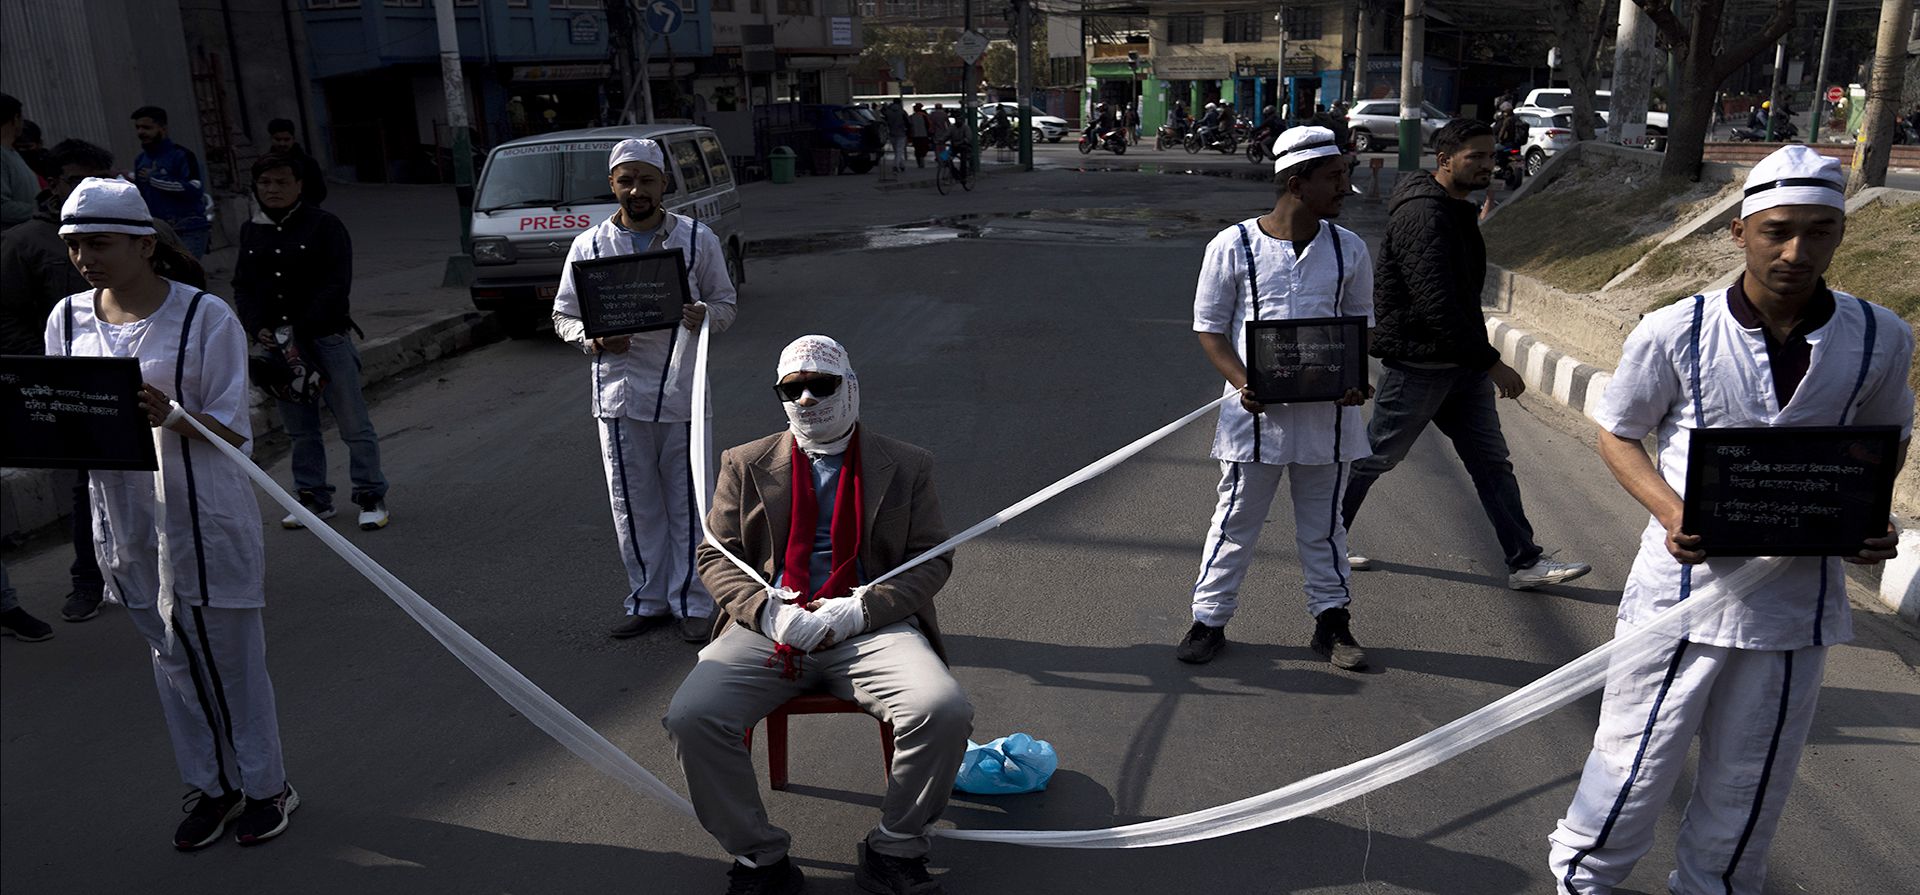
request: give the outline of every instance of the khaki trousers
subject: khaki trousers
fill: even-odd
[[[972,707],[954,678],[917,629],[903,621],[804,656],[798,681],[783,680],[773,640],[733,624],[700,652],[698,662],[677,691],[663,722],[673,742],[700,822],[729,854],[761,867],[780,860],[788,851],[791,835],[769,822],[744,736],[751,727],[791,697],[818,690],[851,701],[895,726],[895,751],[880,821],[867,839],[877,853],[914,859],[929,853],[931,828],[946,806],[972,730]]]

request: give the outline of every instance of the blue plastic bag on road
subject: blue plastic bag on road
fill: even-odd
[[[981,745],[970,740],[954,787],[962,792],[985,795],[1011,794],[1042,791],[1058,767],[1058,758],[1052,746],[1025,733],[1016,733]]]

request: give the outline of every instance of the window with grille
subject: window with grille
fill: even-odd
[[[1324,33],[1323,28],[1324,9],[1317,7],[1304,8],[1295,7],[1283,9],[1284,19],[1288,40],[1313,40],[1322,38]]]
[[[1168,34],[1167,43],[1172,44],[1197,44],[1203,42],[1205,29],[1205,16],[1201,14],[1182,14],[1171,16],[1168,21]]]
[[[777,11],[783,15],[806,16],[814,15],[813,0],[778,0]]]
[[[1262,41],[1262,19],[1264,14],[1255,12],[1225,13],[1223,27],[1223,43],[1253,43]]]
[[[308,9],[316,10],[358,8],[361,4],[359,0],[308,0]]]

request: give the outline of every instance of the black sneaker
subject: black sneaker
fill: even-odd
[[[60,614],[65,622],[83,622],[96,617],[104,598],[102,593],[76,590],[68,594]]]
[[[323,521],[333,518],[336,512],[331,502],[331,496],[323,498],[319,492],[307,490],[300,490],[297,495],[299,501],[302,506]],[[293,530],[305,529],[305,524],[294,514],[290,513],[281,520],[281,524],[284,529]]]
[[[208,846],[217,841],[227,825],[242,814],[244,798],[237,792],[219,796],[209,795],[199,790],[192,790],[182,800],[189,802],[181,809],[189,815],[176,829],[174,847],[181,851],[194,851]]]
[[[299,797],[289,783],[282,793],[265,799],[245,798],[245,806],[236,825],[236,841],[243,846],[257,845],[277,836],[288,828],[290,814],[299,806]]]
[[[1226,642],[1224,635],[1224,626],[1212,627],[1196,620],[1178,646],[1176,655],[1179,660],[1191,664],[1205,664],[1211,661],[1223,648]]]
[[[709,642],[713,623],[710,617],[686,617],[678,620],[678,631],[683,641],[692,644],[703,645]]]
[[[0,614],[0,635],[12,636],[23,642],[37,642],[49,639],[53,636],[51,627],[19,606],[12,609]]]
[[[630,615],[623,617],[622,621],[608,629],[610,635],[617,639],[627,639],[666,625],[674,620],[670,613],[657,615]]]
[[[1366,655],[1350,632],[1350,612],[1344,607],[1323,610],[1316,618],[1316,629],[1311,642],[1313,649],[1329,659],[1332,664],[1342,669],[1353,670],[1364,668],[1368,664]]]
[[[884,895],[941,895],[945,890],[926,873],[927,858],[899,858],[875,852],[868,841],[863,840],[859,845],[859,857],[854,881],[863,890]]]
[[[804,891],[805,881],[800,869],[792,863],[790,857],[784,856],[778,862],[762,867],[752,868],[733,860],[728,872],[729,884],[726,895],[795,895]]]

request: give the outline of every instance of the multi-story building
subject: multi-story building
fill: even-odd
[[[1281,30],[1272,5],[1224,5],[1222,9],[1197,11],[1185,4],[1153,9],[1132,28],[1112,29],[1106,42],[1092,43],[1090,74],[1097,101],[1124,105],[1137,95],[1144,122],[1161,122],[1176,101],[1193,113],[1211,101],[1229,104],[1243,115],[1256,117],[1267,104],[1290,109],[1296,114],[1310,114],[1318,103],[1330,106],[1341,98],[1351,75],[1353,8],[1347,3],[1285,7],[1286,38],[1284,84],[1277,75]]]

